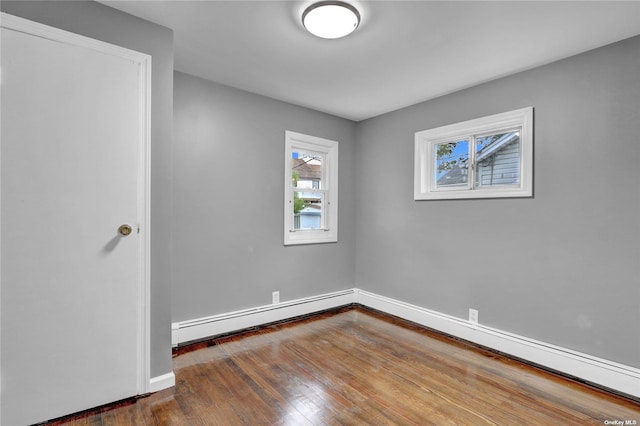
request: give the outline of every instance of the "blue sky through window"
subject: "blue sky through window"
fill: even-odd
[[[469,156],[469,140],[460,140],[456,142],[445,143],[436,145],[436,150],[441,151],[437,148],[444,145],[449,145],[452,150],[448,153],[436,157],[436,180],[438,180],[454,167],[458,167],[461,161],[467,160]]]

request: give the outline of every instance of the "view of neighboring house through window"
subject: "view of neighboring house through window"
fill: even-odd
[[[435,175],[434,180],[437,189],[446,189],[459,188],[468,189],[471,185],[469,168],[475,170],[474,188],[498,186],[503,185],[518,186],[520,182],[520,130],[509,131],[509,132],[478,137],[474,137],[470,140],[462,140],[454,142],[435,144]]]
[[[323,192],[315,191],[321,189],[323,162],[323,156],[321,153],[305,152],[300,152],[296,150],[292,152],[291,164],[292,176],[292,185],[294,188],[294,230],[307,229],[319,229],[323,228],[322,223]]]
[[[532,107],[433,129],[416,133],[414,199],[485,198],[532,196]]]
[[[338,142],[287,131],[286,135],[285,164],[285,230],[284,237],[285,245],[331,242],[337,241],[337,168]]]
[[[485,186],[512,185],[517,186],[520,182],[520,130],[505,133],[492,135],[476,138],[476,151],[475,162],[476,166],[475,181],[475,186],[480,187]]]

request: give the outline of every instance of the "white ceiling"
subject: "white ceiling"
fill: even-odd
[[[224,84],[357,121],[547,63],[640,34],[640,1],[531,1],[352,1],[363,17],[360,27],[351,36],[335,40],[319,39],[307,33],[301,25],[300,16],[308,1],[101,1],[112,7],[173,29],[175,46],[175,69]]]

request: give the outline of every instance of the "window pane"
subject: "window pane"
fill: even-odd
[[[487,187],[499,185],[520,185],[520,131],[509,132],[479,137],[476,140],[476,172],[475,187]]]
[[[298,230],[311,229],[322,229],[323,200],[324,194],[316,192],[310,192],[294,191],[294,204],[293,208],[294,220],[294,229]]]
[[[443,188],[468,187],[469,151],[469,140],[461,140],[456,142],[443,143],[434,145],[435,151],[435,182],[437,188]]]
[[[324,189],[321,184],[322,180],[322,166],[324,158],[322,154],[310,152],[294,151],[292,153],[291,165],[292,173],[292,185],[294,188],[317,189]]]

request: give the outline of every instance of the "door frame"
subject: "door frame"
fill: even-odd
[[[0,16],[0,27],[71,45],[90,49],[134,62],[138,65],[139,87],[138,97],[139,103],[139,132],[138,137],[139,153],[137,200],[137,230],[139,237],[137,283],[137,334],[138,338],[137,351],[137,395],[148,394],[150,387],[150,223],[150,174],[151,122],[151,56],[132,50],[15,16],[2,12]],[[0,293],[2,288],[1,275],[0,273]],[[2,154],[2,146],[0,140],[0,157]],[[3,231],[0,225],[0,238]],[[0,256],[0,272],[2,267]]]

